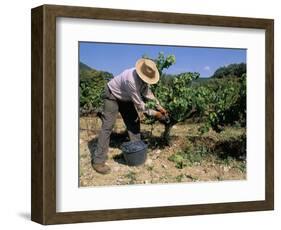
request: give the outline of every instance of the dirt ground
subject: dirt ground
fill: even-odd
[[[126,165],[119,148],[122,143],[129,140],[125,132],[125,127],[121,118],[117,119],[111,138],[107,164],[111,167],[111,173],[107,175],[102,175],[95,172],[91,165],[91,155],[95,148],[99,131],[101,126],[101,121],[95,117],[80,117],[80,158],[79,181],[81,187],[88,186],[122,185],[133,184],[170,183],[205,181],[242,180],[246,179],[246,158],[224,157],[214,154],[208,154],[194,162],[190,162],[183,167],[179,167],[171,160],[171,156],[183,149],[188,145],[193,145],[196,141],[199,146],[203,144],[211,145],[225,139],[234,138],[246,132],[245,129],[231,127],[218,134],[212,131],[200,136],[197,130],[199,124],[178,124],[174,126],[171,132],[171,141],[170,146],[163,146],[159,143],[164,127],[160,124],[154,125],[153,131],[151,136],[151,126],[142,124],[141,126],[143,139],[149,144],[148,155],[145,164],[135,167]]]

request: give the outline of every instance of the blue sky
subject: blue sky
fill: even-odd
[[[217,68],[233,63],[237,63],[246,62],[246,49],[214,48],[175,46],[147,45],[121,44],[109,43],[84,42],[79,42],[79,49],[80,61],[95,69],[100,70],[107,71],[115,75],[119,74],[125,69],[133,67],[136,61],[144,55],[144,54],[152,58],[156,58],[159,52],[164,52],[165,56],[169,54],[174,54],[176,58],[176,63],[164,72],[171,74],[176,74],[189,71],[194,72],[199,72],[201,77],[210,77]]]

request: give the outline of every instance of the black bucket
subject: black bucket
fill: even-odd
[[[147,155],[147,146],[143,141],[139,140],[140,141],[134,141],[126,142],[121,145],[121,149],[123,153],[124,159],[125,157],[126,163],[130,166],[137,166],[142,164],[146,161]]]

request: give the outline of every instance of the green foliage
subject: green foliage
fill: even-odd
[[[187,166],[187,161],[184,157],[184,156],[183,152],[177,152],[177,153],[172,155],[167,159],[175,163],[175,167],[179,169],[181,169]]]
[[[150,100],[146,102],[146,107],[150,109],[155,109],[156,107],[156,100]]]
[[[144,124],[153,125],[156,121],[155,117],[151,116],[148,117],[148,115],[143,122]],[[146,103],[146,107],[150,109],[155,109],[156,107],[156,101],[154,100],[148,100]]]
[[[151,89],[161,104],[168,112],[171,123],[165,125],[165,129],[163,136],[168,140],[171,127],[176,123],[184,121],[192,116],[198,117],[205,124],[198,130],[202,133],[206,132],[211,128],[217,132],[223,131],[224,126],[238,123],[242,126],[246,125],[246,73],[242,73],[246,71],[246,66],[244,63],[238,64],[232,64],[226,67],[219,68],[215,73],[215,77],[210,80],[201,81],[199,84],[191,84],[199,78],[199,73],[193,72],[188,72],[175,75],[167,75],[162,73],[163,69],[168,68],[175,62],[175,58],[173,55],[169,55],[165,58],[164,53],[159,53],[158,57],[154,60],[157,64],[158,69],[161,74],[160,80],[158,84],[152,86]],[[150,101],[146,103],[148,108],[155,109],[155,103]],[[153,118],[148,118],[145,122],[147,124],[153,124],[156,120]],[[224,74],[219,75],[220,71]]]
[[[165,57],[163,52],[160,52],[156,59],[152,59],[144,55],[143,58],[148,58],[152,60],[156,63],[158,70],[161,76],[159,83],[151,86],[152,91],[159,101],[162,106],[167,110],[171,119],[173,123],[176,123],[185,120],[186,116],[192,107],[192,100],[190,86],[191,82],[199,77],[199,73],[193,73],[189,72],[176,75],[167,75],[163,74],[163,70],[169,68],[176,60],[174,55],[168,55]],[[146,104],[147,108],[155,109],[156,103],[149,100]]]
[[[128,184],[132,184],[136,183],[136,178],[137,180],[136,175],[137,175],[136,172],[132,171],[129,171],[124,177],[128,179]]]
[[[208,131],[210,127],[217,132],[223,131],[224,126],[229,125],[233,125],[239,123],[243,128],[246,124],[246,74],[243,74],[240,79],[234,78],[228,78],[214,81],[208,85],[197,88],[196,92],[203,87],[202,92],[206,91],[204,95],[201,93],[203,99],[199,102],[200,106],[197,105],[200,110],[203,111],[205,117],[206,117],[204,126],[200,128],[201,133]],[[201,97],[197,95],[197,99]]]
[[[165,57],[163,52],[159,52],[158,57],[155,59],[153,59],[147,56],[148,55],[143,55],[143,58],[145,58],[153,60],[156,64],[158,70],[160,74],[160,76],[162,76],[163,70],[166,69],[167,69],[176,62],[176,59],[174,55],[167,55],[167,57]]]
[[[81,62],[79,64],[79,69],[80,71],[85,70],[92,70],[92,68],[85,64]]]
[[[192,90],[190,87],[191,82],[199,77],[199,73],[193,73],[189,72],[174,76],[171,80],[171,87],[160,81],[153,90],[155,95],[158,99],[161,105],[168,111],[170,118],[173,123],[177,123],[178,122],[183,121],[188,117],[189,113],[192,109],[194,102],[195,98],[193,97]]]
[[[194,108],[194,101],[197,99],[192,96],[192,90],[190,87],[191,81],[199,77],[199,73],[195,73],[187,72],[189,73],[184,73],[171,77],[169,81],[169,85],[166,84],[166,81],[161,81],[152,88],[151,88],[154,94],[159,101],[162,106],[166,109],[169,115],[169,123],[165,125],[165,129],[163,133],[163,137],[166,143],[169,144],[170,136],[170,131],[173,125],[177,123],[185,120],[190,117],[190,113]],[[145,121],[146,124],[152,124],[156,122],[155,118],[147,118]],[[146,104],[148,108],[155,109],[155,104],[148,102]]]
[[[184,174],[180,174],[175,177],[175,178],[177,182],[182,182],[182,181],[185,177],[185,175]]]
[[[241,77],[245,72],[246,74],[246,65],[245,63],[242,63],[238,64],[229,64],[231,65],[221,67],[216,70],[212,77],[215,78],[220,78],[231,77],[235,76],[236,77]]]
[[[245,160],[246,154],[246,135],[244,131],[235,132],[235,128],[228,128],[227,131],[210,135],[198,136],[187,136],[187,140],[185,146],[181,149],[167,158],[174,163],[176,168],[182,169],[182,168],[191,166],[196,165],[201,165],[205,161],[211,161],[221,165],[228,166],[235,168],[239,168],[240,171],[246,170],[246,164]]]
[[[88,113],[94,112],[99,109],[102,105],[103,101],[102,95],[103,95],[105,85],[107,81],[113,77],[111,73],[100,71],[94,70],[82,63],[80,63],[80,69],[79,74],[80,79],[79,83],[80,101],[80,115],[84,115]]]
[[[247,168],[246,165],[247,167],[246,162],[238,162],[238,164],[234,167],[240,170],[242,172],[240,173],[245,173]]]
[[[174,64],[176,60],[174,55],[167,55],[166,58],[161,51],[156,59],[152,59],[156,64],[161,75],[160,80],[157,84],[151,86],[151,90],[158,99],[160,103],[168,112],[170,120],[170,124],[165,124],[165,130],[162,136],[168,141],[171,128],[178,122],[182,122],[192,117],[197,117],[199,121],[204,122],[204,125],[200,127],[199,131],[204,134],[211,128],[217,132],[221,132],[226,125],[233,125],[242,127],[246,127],[246,73],[245,75],[246,67],[245,63],[236,64],[232,64],[226,67],[222,67],[218,69],[210,80],[199,80],[199,73],[193,72],[188,72],[175,75],[170,75],[163,73],[163,70],[168,68]],[[97,111],[102,106],[103,100],[102,96],[106,82],[113,77],[110,73],[95,70],[80,62],[80,81],[79,85],[80,93],[80,111],[81,115]],[[156,101],[147,101],[146,106],[151,109],[156,109]],[[144,123],[153,125],[156,121],[154,117],[149,117],[145,119]]]
[[[175,163],[175,167],[181,169],[187,166],[191,166],[197,163],[200,164],[202,161],[209,153],[208,149],[204,146],[198,146],[194,147],[188,147],[184,149],[177,152],[169,157],[168,160],[169,160]]]

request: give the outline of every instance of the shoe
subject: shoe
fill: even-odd
[[[92,166],[95,171],[101,174],[109,174],[111,170],[109,166],[104,163],[93,163],[92,161]]]

